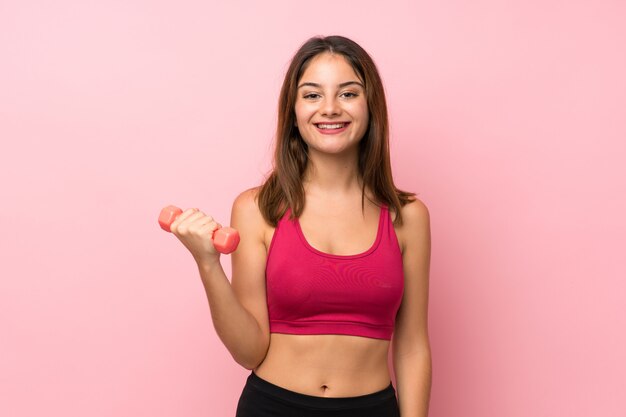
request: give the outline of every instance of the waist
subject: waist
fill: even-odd
[[[342,335],[296,335],[272,333],[269,347],[265,360],[253,371],[260,377],[271,383],[289,390],[307,395],[331,397],[344,397],[364,395],[379,391],[388,387],[391,382],[387,363],[389,344],[388,340]]]
[[[283,388],[268,381],[256,375],[253,370],[247,380],[247,386],[261,392],[282,402],[287,402],[293,404],[298,408],[302,410],[303,407],[326,410],[330,412],[341,410],[345,413],[346,409],[361,410],[366,407],[380,407],[381,403],[389,404],[389,401],[393,401],[397,405],[396,393],[391,381],[385,389],[363,395],[353,396],[329,397],[314,396],[296,392]]]

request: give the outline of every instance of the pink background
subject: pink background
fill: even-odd
[[[304,40],[315,34],[345,34],[363,45],[373,56],[384,78],[391,110],[393,167],[397,186],[417,192],[431,210],[433,248],[429,316],[434,368],[431,417],[626,416],[624,393],[625,358],[626,130],[626,4],[620,1],[398,1],[234,2],[118,0],[114,1],[16,1],[0,3],[0,185],[2,189],[0,251],[0,416],[232,416],[248,371],[236,364],[214,332],[204,291],[191,256],[175,238],[161,231],[155,220],[162,205],[197,206],[228,225],[233,198],[244,189],[258,185],[269,168],[279,86],[290,57]],[[230,256],[221,259],[230,275]]]

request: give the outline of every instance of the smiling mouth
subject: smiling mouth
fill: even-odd
[[[336,129],[340,129],[348,125],[350,123],[348,122],[344,122],[340,123],[317,123],[314,125],[320,129],[329,130]]]

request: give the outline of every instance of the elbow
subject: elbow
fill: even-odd
[[[240,365],[244,368],[249,371],[251,371],[257,368],[258,368],[258,364],[246,363],[240,363]]]
[[[264,360],[267,355],[269,344],[262,344],[253,355],[249,355],[249,356],[236,359],[237,363],[243,367],[248,370],[253,370],[259,367]]]
[[[251,371],[259,367],[262,362],[263,362],[264,358],[264,357],[259,360],[258,358],[252,358],[239,360],[236,362],[244,368]]]

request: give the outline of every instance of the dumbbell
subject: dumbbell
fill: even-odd
[[[212,238],[214,246],[220,253],[228,254],[234,251],[238,246],[240,239],[238,231],[229,227],[222,227],[215,230]],[[158,221],[162,229],[168,232],[171,232],[170,226],[183,211],[175,206],[171,205],[162,209],[158,219]]]

